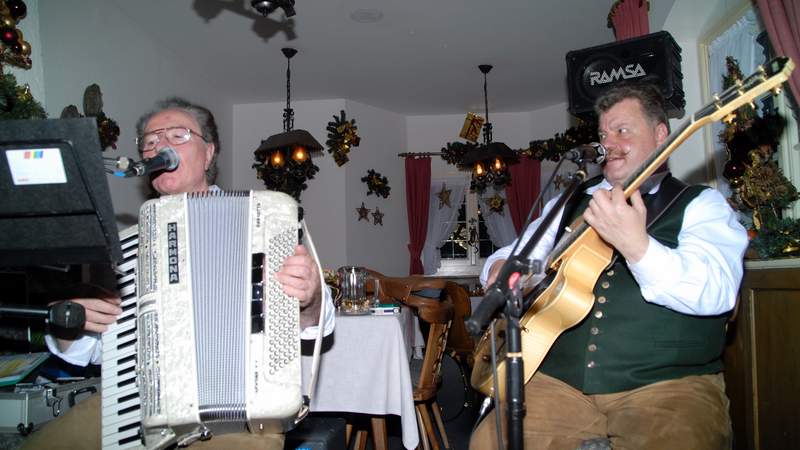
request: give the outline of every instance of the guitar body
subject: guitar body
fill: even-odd
[[[552,345],[561,333],[579,323],[590,311],[594,302],[593,287],[604,269],[610,263],[613,251],[591,227],[585,231],[563,254],[562,258],[555,262],[551,267],[555,272],[549,285],[536,299],[520,321],[522,350],[524,365],[524,383],[528,382],[537,370]],[[476,347],[475,363],[471,379],[471,385],[485,395],[494,396],[493,376],[491,362],[491,333],[487,329]],[[505,321],[496,321],[495,328],[498,357],[498,377],[501,400],[505,395]]]

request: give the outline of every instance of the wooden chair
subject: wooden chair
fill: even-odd
[[[475,347],[475,339],[466,331],[465,320],[471,316],[471,306],[469,294],[464,287],[452,281],[447,281],[445,288],[447,294],[453,302],[454,310],[454,315],[446,347],[447,353],[453,357],[459,364],[467,366],[471,368],[473,365],[473,355]]]
[[[440,450],[439,441],[436,435],[437,430],[445,449],[449,450],[450,446],[441,416],[441,411],[436,399],[441,379],[441,365],[454,313],[453,302],[447,290],[447,281],[442,279],[433,279],[417,276],[398,278],[384,276],[371,270],[369,274],[380,281],[380,297],[385,300],[393,300],[412,310],[419,320],[429,326],[424,355],[422,361],[412,359],[410,368],[413,385],[413,392],[422,448]],[[424,289],[434,289],[441,293],[439,298],[429,298],[416,294]],[[431,414],[436,423],[436,430],[434,428]],[[373,422],[373,433],[376,427]]]

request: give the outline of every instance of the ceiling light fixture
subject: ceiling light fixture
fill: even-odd
[[[263,141],[254,153],[256,161],[253,165],[257,172],[257,177],[263,180],[265,185],[268,189],[287,193],[299,201],[301,193],[307,186],[306,181],[313,178],[319,168],[312,162],[311,157],[322,153],[323,146],[306,130],[294,130],[294,112],[290,104],[291,75],[290,66],[290,60],[298,51],[293,48],[283,48],[282,52],[287,59],[286,85],[287,93],[286,107],[283,114],[283,133],[276,134]]]
[[[461,160],[457,164],[460,169],[472,171],[470,190],[483,193],[489,185],[494,185],[496,190],[503,189],[511,180],[511,176],[507,166],[519,162],[519,156],[505,144],[500,142],[493,142],[492,125],[489,119],[487,81],[487,74],[494,66],[483,64],[478,66],[484,77],[484,95],[485,117],[486,121],[483,126],[483,143],[466,152]]]
[[[279,8],[282,8],[287,18],[295,15],[296,13],[294,9],[295,0],[252,0],[251,5],[254,9],[265,17]]]

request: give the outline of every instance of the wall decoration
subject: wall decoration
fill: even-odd
[[[481,199],[488,208],[490,212],[493,212],[502,215],[504,215],[505,200],[497,191],[493,196],[489,197],[482,197]]]
[[[281,48],[282,52],[287,59],[287,100],[283,115],[283,123],[284,131],[261,141],[261,145],[254,151],[255,162],[252,166],[257,172],[257,178],[262,179],[267,189],[283,192],[292,196],[299,202],[302,191],[307,188],[306,181],[312,179],[319,169],[312,161],[312,156],[322,153],[322,147],[314,137],[306,130],[294,130],[294,112],[290,104],[290,82],[291,78],[290,60],[298,51],[292,48]]]
[[[375,210],[372,214],[373,218],[373,225],[379,225],[383,226],[382,220],[384,215],[384,213],[380,212],[377,206],[376,206]]]
[[[340,110],[340,117],[333,116],[334,120],[328,123],[326,128],[328,132],[328,140],[325,142],[328,147],[328,152],[332,154],[337,165],[341,166],[349,161],[348,153],[351,147],[359,146],[360,142],[360,138],[357,133],[357,128],[355,124],[355,119],[347,120],[345,110]]]
[[[362,202],[361,207],[357,208],[356,209],[357,212],[359,216],[358,221],[364,220],[369,221],[369,217],[370,209],[366,208],[364,202]]]
[[[361,181],[366,183],[368,187],[367,195],[375,194],[376,196],[380,196],[387,199],[390,194],[390,188],[387,177],[383,176],[379,173],[372,169],[369,169],[367,175],[361,178]]]
[[[449,208],[452,208],[450,201],[450,197],[452,190],[446,188],[445,184],[443,181],[441,190],[436,194],[439,200],[439,204],[438,209],[442,209],[445,205]]]
[[[25,40],[22,32],[17,26],[20,21],[27,15],[27,8],[25,4],[22,0],[0,0],[0,77],[2,77],[2,64],[7,64],[29,70],[32,66],[32,62],[30,57],[31,51],[30,44]]]
[[[120,129],[116,121],[107,116],[102,110],[103,106],[102,95],[99,85],[93,83],[84,90],[83,105],[85,117],[94,117],[96,120],[101,147],[102,151],[108,148],[116,149],[116,143],[120,133]],[[76,118],[83,117],[75,105],[69,105],[62,110],[60,118]]]

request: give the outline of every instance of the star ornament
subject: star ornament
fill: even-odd
[[[369,217],[370,209],[365,207],[364,201],[363,203],[362,201],[361,207],[356,209],[356,212],[357,210],[359,216],[358,221],[365,220],[369,223]]]
[[[380,212],[377,206],[376,206],[375,210],[372,214],[373,218],[373,224],[375,225],[379,225],[383,226],[382,220],[384,215],[384,213]]]
[[[450,201],[450,197],[451,191],[450,189],[446,189],[445,183],[443,183],[440,191],[436,194],[439,200],[439,209],[442,209],[445,205],[449,208],[452,208]]]
[[[491,197],[483,199],[484,203],[489,207],[490,212],[497,213],[501,215],[505,215],[504,214],[503,208],[505,204],[505,199],[498,194],[500,193],[496,193]]]

